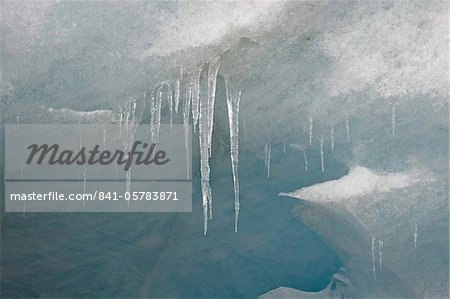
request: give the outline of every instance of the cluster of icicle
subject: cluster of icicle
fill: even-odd
[[[220,64],[220,59],[218,57],[207,65],[207,71],[206,94],[202,92],[201,76],[204,66],[201,66],[197,74],[193,79],[192,115],[194,131],[198,122],[198,130],[200,153],[200,163],[201,183],[202,201],[204,221],[204,234],[206,235],[208,227],[208,217],[212,220],[212,207],[213,201],[211,189],[209,181],[210,177],[210,170],[209,159],[212,154],[212,147],[211,149],[214,117],[215,94],[216,90],[217,75]]]
[[[142,117],[144,109],[137,110],[137,100],[135,99],[119,108],[117,112],[118,115],[119,133],[123,148],[126,155],[131,151],[134,141],[134,137],[139,123]],[[130,192],[131,188],[132,168],[130,167],[125,174],[126,178],[126,192]],[[106,141],[106,132],[104,130],[104,140],[104,144]],[[145,108],[145,100],[142,107]],[[124,158],[128,159],[128,155]],[[126,202],[129,204],[129,201]]]
[[[217,76],[221,61],[219,56],[209,63],[200,67],[198,71],[193,77],[190,84],[188,96],[186,101],[184,107],[191,105],[192,115],[192,122],[195,132],[198,125],[198,130],[200,153],[200,165],[201,181],[202,201],[204,221],[204,234],[206,235],[208,228],[208,218],[212,220],[212,208],[213,202],[212,193],[209,181],[210,175],[210,169],[209,160],[212,155],[212,141],[214,118],[215,97],[217,81]],[[227,101],[230,135],[230,152],[234,185],[235,207],[235,232],[238,228],[239,204],[239,180],[238,176],[239,138],[239,107],[241,94],[240,90],[236,95],[231,90],[229,76],[225,75],[226,97]],[[206,88],[202,88],[202,73],[206,69],[207,75]],[[187,124],[189,119],[188,112],[184,114],[184,123]]]
[[[161,122],[161,109],[165,98],[169,109],[170,124],[172,125],[174,116],[180,111],[179,107],[182,106],[183,122],[184,127],[186,160],[186,177],[190,180],[189,157],[189,125],[191,116],[194,132],[198,131],[199,141],[202,202],[204,218],[204,234],[206,235],[208,228],[208,219],[212,219],[212,207],[213,201],[210,183],[210,169],[209,160],[212,155],[212,141],[214,117],[215,98],[218,72],[221,63],[220,56],[208,63],[201,65],[194,74],[188,74],[181,69],[174,83],[163,82],[156,85],[154,89],[146,93],[144,97],[144,103],[149,103],[151,136],[152,142],[157,143],[159,139],[159,133]],[[226,96],[229,120],[230,138],[230,151],[234,186],[235,208],[235,232],[238,228],[239,204],[239,180],[238,176],[239,138],[239,108],[241,92],[233,93],[229,77],[225,75],[226,87]],[[133,143],[133,136],[140,119],[136,115],[136,100],[125,107],[120,109],[118,114],[124,148],[128,149]],[[131,180],[131,171],[127,176],[127,191]],[[183,87],[185,92],[182,92]]]
[[[310,115],[308,119],[308,132],[309,146],[312,147],[313,143],[314,133],[313,135],[314,123],[314,118]],[[395,105],[392,105],[391,112],[391,133],[393,137],[395,137],[396,129],[396,109]],[[325,169],[324,160],[324,134],[322,130],[322,134],[320,140],[320,151],[321,169],[323,173]],[[335,125],[332,121],[330,124],[330,135],[331,151],[334,151],[335,145]],[[351,139],[350,138],[350,123],[348,113],[345,117],[345,130],[347,139],[347,143],[350,143]],[[307,164],[307,159],[305,151],[303,151],[305,161],[305,165],[306,171],[308,167]],[[267,149],[267,144],[266,147]]]

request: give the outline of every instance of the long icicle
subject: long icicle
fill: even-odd
[[[183,119],[184,133],[185,143],[186,165],[186,176],[189,181],[190,177],[190,172],[189,147],[189,119],[191,107],[192,93],[192,89],[190,86],[188,89],[188,93],[184,100],[183,105]]]
[[[230,152],[232,169],[233,177],[234,190],[235,204],[235,232],[239,231],[238,230],[238,221],[240,208],[239,189],[239,177],[238,173],[239,155],[239,109],[241,94],[240,90],[236,96],[232,96],[229,89],[229,82],[227,77],[226,83],[227,103],[229,124],[230,136]]]
[[[191,104],[192,110],[192,119],[193,129],[195,133],[199,117],[199,113],[200,97],[201,97],[200,90],[200,81],[201,77],[202,67],[200,67],[197,74],[193,77],[193,81],[192,82],[193,87],[192,106]]]
[[[183,67],[180,68],[179,76],[177,79],[175,83],[174,102],[175,113],[178,114],[178,110],[180,101],[181,89],[181,83],[183,75]]]
[[[204,235],[206,235],[208,227],[208,204],[211,204],[212,199],[209,181],[210,172],[209,159],[208,137],[209,135],[208,106],[207,97],[200,97],[199,122],[199,135],[200,157],[201,183],[202,195],[202,199],[204,218]]]
[[[159,142],[159,135],[161,120],[161,106],[163,90],[163,85],[162,85],[156,95],[156,99],[154,103],[154,113],[152,119],[152,120],[154,127],[155,137],[154,142]]]
[[[167,94],[167,101],[169,106],[170,124],[170,129],[172,132],[173,126],[173,112],[174,107],[173,102],[174,97],[173,96],[173,92],[169,87],[169,90]]]
[[[270,174],[271,160],[271,145],[268,146],[267,159],[267,176],[268,180],[270,178]]]
[[[212,144],[212,138],[214,119],[215,95],[216,92],[217,78],[218,71],[221,63],[219,55],[209,64],[208,71],[208,84],[207,88],[208,106],[209,113],[208,114],[209,123],[208,126],[208,141],[209,155],[211,158],[212,150],[211,148]]]

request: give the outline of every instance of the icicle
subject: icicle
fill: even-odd
[[[418,247],[417,246],[418,232],[418,223],[416,221],[412,221],[411,224],[411,229],[413,234],[414,248]]]
[[[209,160],[209,156],[208,139],[209,135],[208,106],[207,97],[200,97],[200,101],[199,118],[198,117],[199,125],[199,138],[201,173],[201,182],[202,196],[204,219],[204,233],[206,236],[208,224],[208,205],[209,203],[210,214],[210,218],[212,214],[211,207],[212,209],[212,200],[210,187],[209,182],[210,171]],[[194,94],[194,99],[196,96]]]
[[[321,166],[321,170],[323,173],[325,169],[324,168],[324,154],[323,147],[324,141],[324,137],[323,133],[322,133],[320,141],[320,156]]]
[[[167,96],[167,99],[169,107],[170,123],[170,129],[172,133],[173,125],[173,95],[173,91],[169,89]]]
[[[286,154],[286,143],[283,143],[283,154]]]
[[[199,118],[199,114],[200,96],[201,98],[200,89],[200,83],[202,68],[200,67],[199,69],[196,77],[194,77],[194,81],[192,83],[193,87],[192,104],[192,115],[194,132],[196,132],[197,123]]]
[[[20,122],[19,114],[16,115],[16,121],[18,125]]]
[[[268,159],[268,146],[269,145],[265,144],[264,153],[265,156],[264,161],[265,168],[267,168],[268,161],[267,157]]]
[[[334,135],[335,131],[334,122],[333,124],[332,122],[330,131],[331,141],[331,151],[335,150],[334,149]]]
[[[303,152],[304,160],[305,167],[305,171],[308,171],[308,163],[306,151],[304,150],[305,151],[301,151]]]
[[[122,130],[123,118],[123,114],[122,107],[120,107],[118,112],[119,116],[119,134],[122,135]],[[145,99],[145,94],[144,97]]]
[[[378,247],[379,263],[379,268],[380,272],[382,270],[383,256],[383,241],[381,237],[379,237],[378,243]]]
[[[376,239],[373,237],[372,236],[371,247],[371,252],[372,262],[372,266],[373,278],[376,279],[376,275],[375,258],[375,243]]]
[[[270,174],[271,158],[271,145],[268,146],[267,159],[267,178],[270,178]]]
[[[156,88],[155,89],[156,96],[152,93],[151,101],[150,105],[151,123],[151,134],[152,142],[156,144],[159,140],[159,133],[161,117],[161,109],[162,91],[162,87]]]
[[[309,145],[311,148],[312,144],[313,130],[313,120],[312,116],[309,116],[308,128],[309,130]]]
[[[131,166],[128,171],[126,173],[126,192],[130,192],[131,190]],[[130,201],[127,201],[128,205]],[[127,158],[128,160],[128,157]]]
[[[395,106],[392,106],[392,113],[391,117],[392,125],[392,136],[395,136],[395,132],[396,120],[396,110]]]
[[[86,194],[86,187],[87,183],[86,174],[86,166],[84,166],[83,173],[83,193]],[[84,203],[86,202],[82,201],[83,206],[86,204]]]
[[[185,143],[186,165],[186,176],[189,181],[190,178],[190,171],[189,164],[190,166],[189,155],[189,147],[188,149],[189,141],[189,119],[191,106],[192,94],[192,89],[190,86],[188,90],[188,95],[186,96],[184,101],[183,104],[183,119],[184,131]]]
[[[134,142],[134,135],[136,131],[140,121],[142,117],[142,109],[140,115],[136,114],[136,109],[137,105],[136,100],[133,100],[124,107],[119,109],[120,125],[120,136],[125,153],[129,152]],[[125,182],[126,192],[130,192],[131,188],[131,173],[132,169],[130,168],[125,174]],[[154,114],[154,106],[155,102],[152,93],[152,101],[150,104],[151,113]],[[155,130],[156,127],[151,122],[151,131]],[[147,92],[144,96],[144,102],[143,107],[145,107],[145,103],[147,95]],[[117,172],[117,162],[116,164],[116,174]],[[129,201],[127,201],[127,205],[129,205]],[[156,115],[151,119],[153,120]],[[152,131],[152,137],[154,136]],[[125,158],[128,159],[127,155]],[[157,129],[159,130],[159,126]]]
[[[182,77],[183,75],[183,67],[180,68],[179,79],[178,77],[175,83],[175,108],[175,113],[178,114],[180,98],[180,94],[181,92],[180,90]]]
[[[345,126],[346,126],[346,130],[347,140],[349,144],[350,142],[350,128],[348,115],[346,115]]]
[[[227,93],[227,102],[229,123],[230,135],[230,152],[232,169],[233,177],[234,190],[235,204],[235,233],[238,229],[238,221],[240,205],[239,198],[239,178],[238,174],[239,152],[239,108],[241,93],[239,90],[237,97],[233,97],[229,92],[228,85],[226,89]]]
[[[209,130],[208,140],[209,156],[211,157],[212,151],[211,153],[212,138],[214,118],[215,95],[216,91],[217,79],[217,74],[221,63],[220,56],[211,61],[209,65],[208,70],[208,83],[207,87],[208,107],[208,118],[209,122],[208,127],[209,127],[208,132]]]

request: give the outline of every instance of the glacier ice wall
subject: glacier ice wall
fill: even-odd
[[[239,141],[239,150],[246,151],[267,164],[265,171],[270,178],[274,177],[272,156],[280,144],[287,144],[305,159],[298,171],[312,172],[318,170],[326,175],[331,161],[340,161],[353,171],[341,179],[344,189],[327,189],[331,182],[300,189],[301,203],[296,213],[328,242],[346,260],[348,273],[361,294],[438,296],[448,292],[448,42],[448,3],[439,1],[415,2],[224,2],[85,2],[53,2],[3,1],[2,6],[2,46],[1,115],[2,123],[98,123],[121,122],[114,112],[166,82],[175,101],[165,101],[157,89],[154,95],[158,101],[142,109],[142,121],[155,122],[155,132],[160,122],[187,123],[186,119],[201,126],[202,159],[206,178],[209,174],[209,159],[215,148],[230,148],[227,112],[216,103],[227,101],[223,87],[208,90],[209,82],[230,77],[234,89],[243,92],[239,107],[240,131],[246,136]],[[373,238],[377,266],[382,256],[382,267],[377,267],[377,282],[373,281],[371,247]],[[213,194],[205,178],[204,194],[205,219]],[[213,61],[220,64],[209,81],[207,66]],[[356,178],[363,179],[356,189],[352,182],[355,169],[363,172]],[[191,117],[188,110],[177,107],[191,104]]]

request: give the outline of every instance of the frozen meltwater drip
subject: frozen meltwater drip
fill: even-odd
[[[221,63],[220,57],[221,56],[217,57],[209,63],[208,72],[207,92],[208,102],[208,132],[209,132],[208,136],[208,140],[209,156],[211,157],[212,152],[211,151],[212,138],[214,119],[215,95],[216,92],[217,78],[218,71]]]
[[[271,145],[268,146],[267,155],[267,178],[270,178],[270,174],[271,160]]]
[[[324,166],[324,154],[323,147],[324,141],[324,137],[323,133],[322,133],[320,141],[320,156],[321,166],[321,170],[323,173],[325,169]]]
[[[161,117],[161,104],[163,92],[163,86],[158,87],[156,88],[155,89],[156,96],[152,94],[150,106],[151,122],[151,134],[152,142],[155,143],[159,142],[159,133]]]
[[[305,171],[308,171],[308,162],[307,155],[305,150],[302,151],[304,158]]]
[[[376,274],[375,257],[375,243],[376,239],[373,237],[372,236],[371,245],[371,250],[372,266],[373,278],[376,279]]]
[[[180,68],[179,76],[176,80],[175,85],[174,99],[174,103],[175,113],[178,114],[179,105],[180,99],[181,87],[181,83],[183,75],[183,67]]]
[[[239,196],[239,178],[238,174],[239,154],[239,107],[241,96],[240,90],[236,96],[229,93],[229,89],[227,87],[227,103],[229,124],[230,136],[230,150],[231,162],[233,178],[234,189],[235,205],[235,233],[238,229],[238,221],[240,205]]]
[[[330,131],[331,141],[331,151],[335,150],[334,149],[334,135],[335,131],[334,122],[333,124],[332,122]]]
[[[117,114],[118,114],[119,120],[119,135],[122,135],[122,130],[123,118],[123,114],[122,107],[119,107]],[[144,94],[144,98],[145,100],[145,96]]]
[[[132,168],[130,167],[127,171],[125,175],[126,177],[126,190],[124,190],[128,193],[132,192],[131,191],[131,185],[132,173],[131,175]],[[129,207],[130,202],[128,199],[127,204]],[[128,157],[127,158],[128,160]]]
[[[200,83],[202,68],[200,67],[197,74],[193,77],[193,81],[191,85],[193,86],[192,97],[192,105],[191,103],[192,109],[192,120],[194,131],[195,133],[199,117],[200,97],[201,96],[200,91]]]
[[[16,116],[16,121],[18,125],[20,122],[20,118],[18,113]]]
[[[380,272],[382,270],[383,256],[383,241],[381,237],[379,237],[378,242],[378,250],[379,264],[379,268]]]
[[[191,107],[192,93],[192,89],[193,88],[189,87],[187,96],[185,98],[183,102],[183,120],[185,145],[186,165],[186,177],[189,181],[190,177],[190,170],[189,149],[189,119]]]
[[[396,110],[395,106],[392,106],[391,118],[392,126],[392,136],[395,136],[396,120]]]
[[[345,126],[346,128],[347,142],[350,143],[350,127],[348,115],[346,115]]]
[[[283,154],[286,154],[286,143],[283,143]]]
[[[268,154],[267,156],[268,152],[268,146],[269,145],[265,144],[264,151],[264,165],[266,169],[267,167],[267,160]]]
[[[134,143],[135,138],[135,134],[142,116],[142,109],[139,116],[136,111],[137,105],[136,100],[134,100],[119,109],[120,124],[120,137],[125,153],[128,153],[131,149]],[[130,192],[131,188],[131,175],[132,167],[125,174],[125,182],[126,192]],[[154,103],[154,98],[152,93],[152,101],[150,105],[151,110]],[[144,96],[144,104],[147,96],[147,92]],[[117,172],[117,162],[116,164],[116,174]],[[127,205],[129,205],[129,201],[127,201]],[[151,124],[151,131],[153,127]],[[126,154],[126,160],[128,157]]]
[[[208,101],[207,97],[200,97],[199,114],[198,118],[199,130],[200,163],[201,179],[202,201],[203,205],[204,223],[204,233],[206,236],[208,225],[208,204],[210,211],[210,218],[212,215],[212,199],[209,181],[210,172],[209,159],[209,151],[208,142],[209,134],[208,105]]]
[[[86,174],[86,166],[84,166],[83,171],[83,194],[86,194],[86,187],[87,183]],[[83,205],[85,204],[84,200],[83,202],[82,200]]]
[[[172,132],[173,124],[173,106],[173,92],[170,88],[167,94],[167,100],[169,108],[170,125],[170,129]]]
[[[309,116],[308,126],[309,134],[309,145],[311,148],[312,144],[313,130],[313,120],[312,116]]]
[[[413,235],[414,248],[418,247],[417,246],[418,232],[418,223],[416,221],[412,221],[411,224],[411,228]]]

